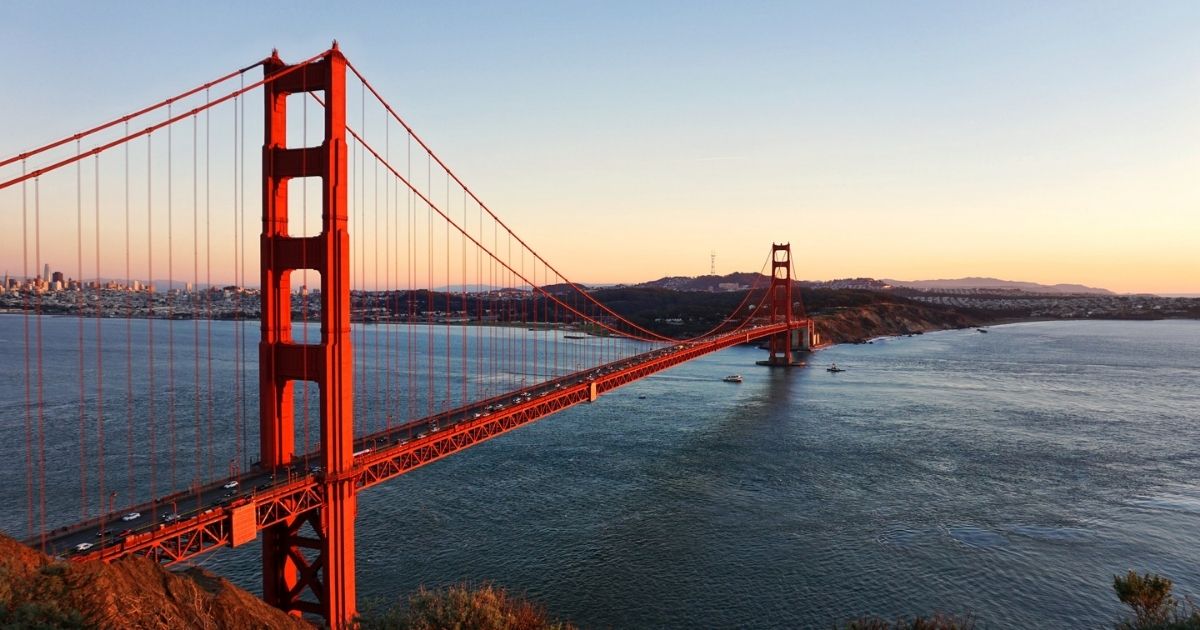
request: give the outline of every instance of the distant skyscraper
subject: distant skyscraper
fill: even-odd
[[[60,271],[56,271],[51,274],[50,281],[55,282],[63,283],[64,281],[63,273]]]
[[[48,263],[44,264],[42,279],[49,281],[50,272],[50,268]]]

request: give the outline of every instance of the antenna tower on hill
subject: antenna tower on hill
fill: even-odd
[[[716,263],[715,265],[716,257],[716,253],[714,249],[710,253],[710,275],[716,276]]]

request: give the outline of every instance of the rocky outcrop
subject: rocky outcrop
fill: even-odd
[[[867,305],[827,309],[813,315],[818,330],[823,340],[830,343],[859,343],[875,337],[913,334],[930,331],[977,326],[985,323],[976,316],[944,308],[934,308],[910,302],[898,303],[881,302]]]
[[[83,627],[125,629],[313,629],[311,625],[275,609],[253,595],[216,576],[195,568],[182,572],[172,572],[146,558],[128,557],[112,563],[56,561],[0,534],[0,615],[22,626],[36,624],[45,627]]]

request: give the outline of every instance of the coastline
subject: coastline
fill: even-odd
[[[1123,318],[1117,317],[1073,318],[1040,317],[1013,317],[979,318],[974,323],[967,325],[939,325],[935,322],[925,322],[929,325],[920,329],[897,329],[868,336],[850,338],[829,342],[813,348],[813,352],[837,345],[854,345],[872,343],[879,340],[955,330],[962,330],[1019,324],[1046,322],[1080,322],[1113,321],[1131,322],[1184,321],[1200,321],[1200,318],[1190,317]],[[822,319],[817,315],[814,318],[820,327]]]

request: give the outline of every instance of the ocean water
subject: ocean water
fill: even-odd
[[[1179,594],[1200,595],[1200,321],[1114,322],[1030,322],[989,328],[990,332],[949,331],[826,349],[809,357],[809,368],[775,370],[753,365],[761,350],[734,348],[672,369],[360,494],[357,528],[357,573],[361,601],[389,600],[424,586],[487,580],[534,599],[555,615],[589,628],[820,628],[864,614],[891,617],[941,611],[971,614],[987,628],[1108,628],[1124,611],[1111,592],[1112,575],[1132,569],[1162,572],[1175,580]],[[203,556],[197,563],[257,591],[259,551],[254,545]],[[5,531],[23,531],[24,468],[7,464],[0,495]],[[21,424],[12,404],[0,408],[6,432]],[[22,357],[6,354],[0,387],[14,386],[10,364]],[[23,451],[8,444],[0,455],[19,463]],[[744,375],[742,385],[720,382],[730,372]],[[823,368],[833,361],[848,371],[834,375]],[[20,335],[19,318],[0,337]]]

